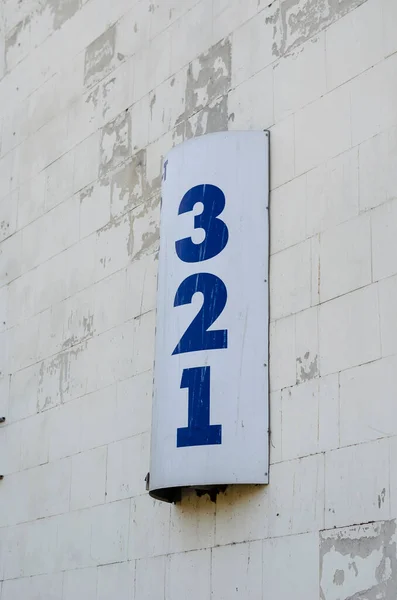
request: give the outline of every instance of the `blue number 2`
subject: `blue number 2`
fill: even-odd
[[[180,204],[178,214],[183,214],[192,211],[195,205],[200,202],[205,206],[202,213],[194,217],[194,225],[195,229],[202,228],[205,232],[205,239],[199,244],[194,243],[190,237],[176,241],[175,246],[176,252],[181,261],[191,263],[204,261],[214,257],[222,251],[228,242],[228,229],[226,225],[222,220],[218,218],[225,206],[225,196],[221,189],[216,186],[209,184],[203,184],[191,188],[184,196]]]
[[[188,427],[177,428],[177,447],[184,447],[221,444],[222,438],[222,425],[210,425],[210,367],[197,367],[183,370],[181,385],[181,389],[188,388]]]
[[[196,351],[227,348],[227,330],[221,329],[208,331],[208,328],[212,325],[222,312],[226,304],[227,298],[227,292],[226,287],[222,280],[213,274],[207,273],[199,273],[188,277],[181,283],[176,293],[174,303],[174,307],[190,304],[195,293],[201,292],[204,298],[202,307],[186,331],[173,351],[173,355],[183,353]]]

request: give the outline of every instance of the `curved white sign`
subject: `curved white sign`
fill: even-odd
[[[230,484],[268,483],[268,269],[269,237],[268,233],[269,143],[268,132],[226,132],[207,135],[191,140],[173,149],[164,162],[162,192],[154,396],[153,405],[151,465],[149,489],[152,496],[170,501],[177,500],[181,487],[208,488]]]

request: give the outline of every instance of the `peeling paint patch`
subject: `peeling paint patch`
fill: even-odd
[[[37,412],[47,410],[63,402],[70,392],[72,387],[76,387],[76,383],[71,376],[71,364],[76,361],[80,353],[84,352],[86,348],[86,343],[78,347],[59,354],[54,358],[42,362],[40,366],[37,399]],[[82,388],[82,393],[86,390]]]
[[[192,116],[185,124],[184,137],[188,139],[209,133],[224,131],[228,130],[228,99],[226,95],[207,106],[198,113]]]
[[[145,197],[146,183],[146,151],[142,150],[136,154],[127,162],[122,164],[112,176],[111,191],[111,216],[117,218],[142,203]]]
[[[318,365],[318,356],[316,355],[313,357],[310,352],[306,352],[303,357],[297,357],[296,361],[297,383],[301,383],[315,378],[320,375]]]
[[[274,42],[273,47],[273,55],[277,57],[282,55],[303,43],[326,27],[352,10],[363,4],[366,0],[281,0],[280,7],[273,16],[266,21],[274,24],[273,38]]]
[[[201,55],[188,66],[185,94],[185,110],[177,120],[173,138],[188,139],[192,137],[215,131],[227,130],[227,94],[231,85],[231,41],[227,38],[214,46],[207,52]]]
[[[111,169],[131,155],[131,129],[130,116],[128,111],[124,111],[113,120],[102,128],[100,147],[100,164],[99,173],[100,177],[104,175]]]
[[[114,25],[101,35],[88,46],[85,54],[84,77],[84,84],[88,87],[99,81],[107,75],[111,69],[115,55],[116,39],[116,29]]]
[[[67,328],[69,332],[74,332],[62,343],[62,349],[65,350],[77,345],[85,341],[93,336],[95,332],[94,325],[94,316],[90,314],[81,316],[79,312],[73,312],[69,316]]]
[[[7,70],[10,70],[26,53],[29,49],[30,45],[30,24],[31,18],[28,16],[18,23],[8,34],[5,39],[4,49],[5,57],[5,62]]]
[[[130,232],[127,244],[127,248],[129,257],[134,260],[146,255],[151,254],[157,251],[159,247],[159,231],[160,209],[160,196],[153,196],[152,198],[129,213],[130,225]]]
[[[396,546],[397,538],[395,520],[343,528],[322,532],[320,540],[320,560],[321,600],[394,600],[397,596],[397,565]]]
[[[185,111],[186,117],[189,117],[206,106],[215,99],[226,94],[229,90],[231,85],[231,45],[229,39],[225,39],[214,46],[206,53],[201,55],[189,65],[187,76],[185,103],[186,107]]]
[[[54,20],[54,29],[58,29],[78,11],[81,5],[81,0],[53,0],[48,3],[52,11]]]

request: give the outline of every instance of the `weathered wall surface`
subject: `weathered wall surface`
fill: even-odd
[[[273,0],[137,0],[1,0],[0,49],[0,413],[8,418],[0,433],[0,560],[0,600],[259,600],[270,597],[279,600],[394,600],[396,596],[397,438],[397,6],[395,0]],[[268,488],[231,489],[215,503],[189,494],[177,507],[155,502],[146,494],[144,478],[148,472],[161,160],[164,153],[181,140],[213,130],[271,129],[271,483]]]

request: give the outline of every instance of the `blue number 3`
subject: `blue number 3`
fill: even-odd
[[[199,202],[203,203],[204,208],[202,213],[194,217],[194,225],[195,229],[202,228],[205,232],[205,238],[202,243],[195,244],[190,237],[179,240],[175,242],[176,253],[180,259],[185,262],[191,263],[204,261],[212,258],[221,252],[225,247],[228,241],[229,234],[226,224],[218,217],[222,212],[225,206],[225,196],[221,189],[216,186],[209,184],[203,184],[191,188],[184,196],[180,204],[178,214],[183,214],[192,211],[195,205]]]

